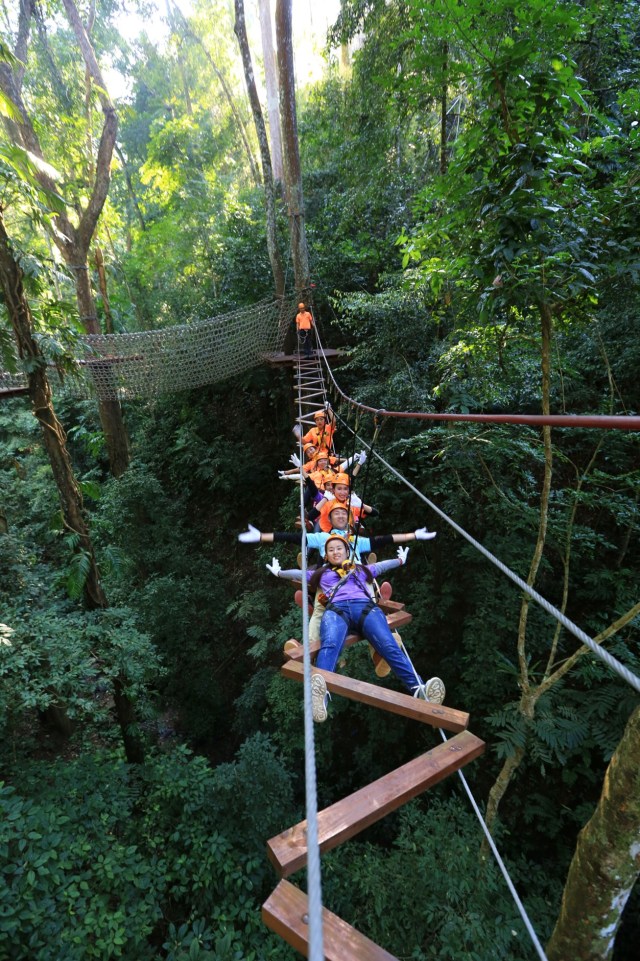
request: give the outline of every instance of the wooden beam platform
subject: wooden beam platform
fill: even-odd
[[[282,880],[262,906],[262,919],[265,925],[303,955],[308,958],[309,948],[308,905],[308,896],[288,881]],[[323,948],[325,961],[397,961],[397,959],[331,912],[323,907],[322,914]]]
[[[285,354],[283,351],[264,355],[265,362],[273,366],[285,366],[298,365],[302,357],[303,363],[307,361],[303,354]],[[324,350],[324,355],[329,362],[338,363],[344,359],[344,355],[341,351],[328,348]],[[310,360],[320,361],[323,355],[314,350],[311,354]]]
[[[29,390],[28,387],[14,386],[16,387],[6,387],[0,388],[0,399],[7,399],[18,396],[24,396],[29,394]]]
[[[378,605],[385,614],[391,614],[403,611],[405,607],[404,603],[391,600],[386,600],[381,597],[378,601]]]
[[[312,672],[322,674],[325,678],[328,689],[331,693],[427,724],[433,727],[457,733],[468,729],[469,714],[446,706],[433,704],[407,694],[387,689],[380,686],[335,673],[314,668]],[[281,674],[287,678],[303,682],[303,664],[298,660],[289,659],[281,668]]]
[[[454,737],[318,813],[318,844],[321,852],[329,851],[425,791],[482,754],[485,747],[484,742],[468,731],[463,731]],[[304,866],[307,860],[306,819],[267,841],[268,855],[280,877],[287,877]]]
[[[388,614],[386,619],[391,631],[397,630],[401,627],[409,623],[412,619],[412,614],[403,610],[399,610]],[[345,640],[345,647],[351,646],[362,639],[362,635],[356,634],[349,634]],[[310,643],[310,653],[312,656],[318,653],[322,644],[318,641]],[[289,655],[291,659],[301,661],[303,658],[302,645],[299,652],[294,652]],[[295,583],[301,583],[296,581]]]

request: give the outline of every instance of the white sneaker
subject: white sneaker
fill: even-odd
[[[326,706],[327,694],[327,688],[325,678],[319,674],[313,674],[311,678],[312,714],[314,722],[319,723],[326,721],[327,717],[327,710]]]
[[[441,679],[437,677],[433,677],[426,682],[416,687],[414,690],[413,696],[435,704],[443,704],[446,693],[445,685]]]

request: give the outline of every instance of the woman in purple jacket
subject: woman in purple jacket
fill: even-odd
[[[387,623],[384,613],[373,600],[371,586],[374,578],[406,563],[409,548],[398,548],[398,558],[365,566],[348,561],[350,548],[346,538],[339,534],[331,534],[325,545],[325,563],[314,571],[307,571],[310,592],[319,590],[324,598],[325,608],[320,630],[321,646],[316,663],[317,668],[334,671],[349,631],[363,635],[390,666],[395,674],[413,695],[433,703],[442,704],[445,696],[445,688],[441,678],[434,677],[423,683],[404,650],[398,646]],[[326,706],[327,692],[325,678],[315,673],[312,677],[312,700],[314,721],[326,721],[327,713]],[[283,571],[275,559],[266,568],[276,576],[299,580],[301,573],[299,569]]]

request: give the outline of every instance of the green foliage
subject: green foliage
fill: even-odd
[[[263,837],[277,829],[283,817],[290,817],[287,776],[267,738],[258,737],[247,743],[236,762],[212,770],[205,760],[191,757],[186,750],[153,758],[137,771],[107,755],[85,756],[54,767],[35,762],[24,767],[14,784],[0,787],[0,858],[6,883],[0,896],[0,956],[41,961],[49,957],[52,942],[66,958],[191,959],[225,958],[252,961],[265,957],[286,957],[260,922],[259,903],[272,879],[262,853]],[[251,782],[259,789],[255,793],[246,789]],[[161,954],[153,944],[164,946]]]
[[[397,817],[398,831],[390,850],[382,850],[371,843],[353,843],[327,856],[323,876],[323,893],[335,911],[395,955],[423,961],[438,959],[486,961],[490,958],[528,959],[536,956],[503,879],[493,860],[485,861],[479,854],[480,828],[460,799],[434,796],[427,807],[416,803],[406,806]],[[526,891],[521,890],[528,912],[543,943],[549,901],[556,902],[560,886],[520,855],[508,865],[514,884],[526,886]],[[490,916],[497,922],[488,929],[483,921]]]

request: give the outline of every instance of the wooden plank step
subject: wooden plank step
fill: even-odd
[[[314,668],[313,672],[322,674],[325,678],[328,690],[332,693],[427,724],[434,727],[458,733],[467,729],[469,720],[468,713],[441,705],[432,704],[407,694],[387,689],[380,686],[335,673]],[[282,675],[292,680],[303,681],[303,664],[298,660],[290,659],[281,668]]]
[[[262,907],[262,919],[266,926],[277,934],[297,951],[309,957],[308,896],[288,881],[282,879]],[[331,912],[323,907],[322,914],[323,948],[325,961],[397,961],[397,959]]]
[[[378,601],[378,605],[386,614],[390,614],[403,611],[405,607],[404,603],[380,598]]]
[[[331,850],[425,791],[482,754],[485,746],[484,742],[467,730],[452,738],[318,813],[318,844],[321,852]],[[287,877],[305,865],[307,857],[306,819],[267,841],[268,855],[280,877]]]
[[[392,631],[396,630],[400,627],[408,623],[412,620],[412,615],[405,611],[398,611],[387,616],[387,623]],[[362,635],[356,634],[349,634],[345,640],[345,647],[351,646],[362,639]],[[321,643],[318,641],[310,643],[310,653],[312,657],[320,651]],[[302,645],[299,651],[290,653],[289,657],[294,660],[303,660]],[[301,583],[296,581],[295,583]]]

